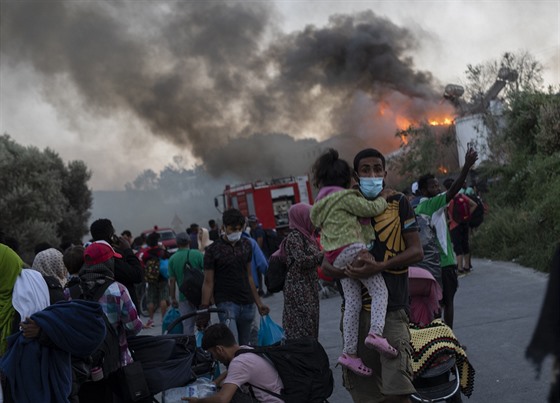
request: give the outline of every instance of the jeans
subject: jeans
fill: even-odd
[[[225,311],[225,313],[218,313],[218,315],[220,322],[226,324],[235,335],[237,335],[238,345],[248,345],[250,342],[251,326],[255,317],[256,307],[254,303],[244,305],[240,305],[229,301],[217,303],[217,308]]]
[[[194,336],[195,324],[197,318],[196,315],[191,316],[193,317],[183,320],[183,334],[191,336]],[[188,301],[187,300],[183,301],[179,301],[179,306],[178,308],[180,312],[181,316],[192,313],[196,312],[196,308]]]

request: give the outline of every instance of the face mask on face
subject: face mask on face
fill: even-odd
[[[359,177],[359,185],[361,193],[367,198],[373,198],[377,197],[383,188],[383,178],[377,177]]]
[[[227,234],[227,239],[231,242],[236,242],[240,240],[242,233],[241,231],[236,231],[238,232],[233,232],[229,234]]]

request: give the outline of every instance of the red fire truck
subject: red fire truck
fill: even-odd
[[[237,185],[227,185],[222,195],[217,196],[214,200],[215,205],[220,213],[225,209],[234,208],[239,209],[245,216],[256,215],[264,228],[281,230],[288,227],[288,211],[291,205],[301,202],[312,204],[313,200],[312,190],[308,175],[294,177],[287,177]]]

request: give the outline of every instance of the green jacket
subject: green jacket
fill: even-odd
[[[370,218],[381,214],[387,207],[386,199],[380,198],[370,201],[364,198],[358,190],[346,189],[330,187],[326,192],[321,191],[311,211],[311,220],[313,225],[321,229],[321,244],[326,251],[331,251],[353,243],[365,243],[366,245],[375,239],[374,231],[369,220],[364,225],[360,224],[359,218]]]

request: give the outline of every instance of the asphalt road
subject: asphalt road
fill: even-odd
[[[464,402],[480,403],[497,402],[509,403],[546,402],[550,377],[551,358],[545,360],[540,378],[536,380],[536,372],[523,355],[534,330],[546,288],[547,275],[535,271],[512,263],[473,259],[473,273],[459,279],[460,285],[455,301],[455,322],[454,331],[461,343],[467,346],[468,357],[476,372],[474,391],[470,399],[463,397]],[[342,403],[351,402],[350,396],[343,386],[340,367],[334,366],[342,348],[342,342],[339,329],[340,317],[340,296],[321,300],[320,325],[320,341],[329,355],[335,379],[335,390],[329,401],[333,403]],[[264,300],[271,307],[271,316],[277,323],[281,323],[283,300],[282,292]],[[161,334],[161,319],[158,314],[156,318],[156,327],[148,331],[144,330],[142,334]]]

